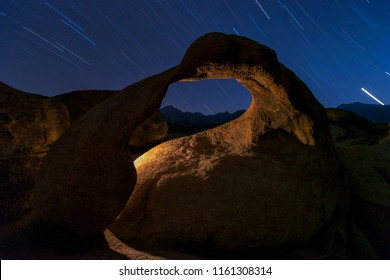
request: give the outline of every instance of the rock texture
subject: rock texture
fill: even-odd
[[[301,257],[330,257],[334,253],[335,243],[342,243],[343,230],[335,225],[334,216],[341,217],[347,201],[346,186],[332,142],[325,111],[301,80],[277,60],[276,54],[272,50],[249,39],[237,36],[214,33],[199,38],[189,48],[179,66],[168,73],[174,73],[169,79],[162,79],[167,73],[151,78],[148,83],[141,83],[145,87],[157,82],[165,89],[169,83],[179,80],[188,81],[211,78],[217,79],[234,78],[242,84],[252,93],[253,101],[247,112],[237,119],[219,127],[190,136],[166,142],[157,146],[135,161],[138,177],[134,191],[125,208],[110,228],[119,237],[149,246],[177,247],[181,248],[206,247],[224,251],[239,252],[264,252],[273,248],[280,248],[279,252],[312,242],[316,243],[314,252],[294,250],[286,253]],[[163,97],[163,91],[147,95],[153,101]],[[132,90],[136,101],[138,91],[130,88],[121,93]],[[57,158],[50,166],[60,164]],[[321,244],[314,241],[321,235]],[[152,91],[143,90],[145,96]],[[106,142],[104,147],[112,145]]]
[[[4,84],[0,83],[0,192],[1,196],[0,205],[0,225],[15,220],[31,210],[32,204],[31,196],[37,171],[40,166],[41,160],[52,145],[69,126],[69,117],[65,106],[59,102],[39,95],[29,94],[15,90]]]

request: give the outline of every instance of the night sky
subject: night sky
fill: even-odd
[[[320,102],[326,107],[335,107],[342,103],[362,102],[376,104],[380,102],[390,104],[390,1],[386,0],[228,0],[20,0],[0,0],[0,81],[21,90],[51,96],[80,89],[120,89],[141,79],[161,72],[178,64],[191,42],[205,33],[216,31],[245,36],[273,48],[277,53],[279,61],[295,72],[309,87]],[[211,80],[191,83],[177,83],[171,86],[162,106],[173,105],[184,111],[199,111],[207,114],[248,108],[251,99],[249,93],[234,80]],[[376,101],[366,93],[376,96]]]

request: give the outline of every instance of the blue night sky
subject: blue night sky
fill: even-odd
[[[100,0],[14,0],[0,0],[0,81],[21,90],[51,96],[80,89],[120,89],[143,78],[156,74],[178,64],[191,42],[205,33],[216,31],[245,36],[273,48],[277,52],[279,61],[295,72],[309,87],[320,102],[326,107],[335,107],[342,103],[360,102],[378,104],[366,92],[370,93],[384,104],[390,104],[390,0],[326,0],[321,1],[307,0]],[[249,93],[239,84],[233,80],[212,80],[192,83],[177,83],[171,86],[162,106],[173,105],[184,111],[199,111],[207,114],[247,108],[250,102]]]

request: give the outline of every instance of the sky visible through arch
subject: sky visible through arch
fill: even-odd
[[[320,102],[326,107],[335,107],[343,103],[361,102],[376,104],[390,104],[390,1],[383,0],[204,0],[24,0],[0,0],[0,81],[21,90],[50,96],[81,89],[120,89],[143,78],[159,73],[178,64],[190,43],[203,34],[216,31],[245,36],[273,48],[277,53],[279,61],[295,72],[309,87]],[[242,109],[248,106],[248,92],[233,80],[210,82],[202,82],[192,88],[185,85],[172,85],[163,105],[172,105],[187,111],[199,111],[207,114]]]

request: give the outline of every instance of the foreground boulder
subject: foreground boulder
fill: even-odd
[[[247,112],[237,119],[219,127],[190,136],[169,141],[155,147],[135,161],[138,178],[134,191],[125,208],[110,228],[118,236],[139,245],[184,248],[205,248],[233,252],[273,252],[279,256],[322,258],[343,253],[334,249],[343,243],[344,229],[341,225],[347,201],[346,185],[331,138],[325,111],[302,81],[280,63],[272,50],[249,39],[237,36],[213,33],[204,36],[194,42],[186,53],[180,65],[172,70],[177,73],[169,80],[155,75],[144,85],[144,95],[148,94],[147,87],[159,80],[160,88],[166,88],[169,83],[179,80],[188,81],[212,78],[216,79],[235,78],[251,92],[253,101]],[[153,101],[164,96],[159,91],[148,97]],[[141,88],[133,94],[134,98],[142,98],[136,95]],[[312,244],[309,250],[306,244]]]
[[[390,161],[390,144],[379,144],[370,146],[364,145],[358,145],[339,148],[339,154],[345,166],[351,181],[351,197],[356,223],[366,237],[373,246],[380,258],[386,259],[390,259]]]
[[[42,159],[51,146],[69,126],[69,117],[66,108],[62,103],[43,96],[21,92],[1,83],[0,88],[0,192],[0,225],[17,219],[31,211],[32,205],[32,201],[31,197],[36,175],[41,163]]]
[[[354,221],[364,237],[373,249],[378,258],[387,259],[390,257],[390,159],[390,150],[388,125],[382,124],[374,123],[362,118],[351,112],[338,109],[326,109],[330,123],[331,133],[339,155],[344,165],[345,169],[351,188],[351,202]],[[357,257],[372,258],[374,255],[368,256],[367,251],[362,254],[357,254]]]

